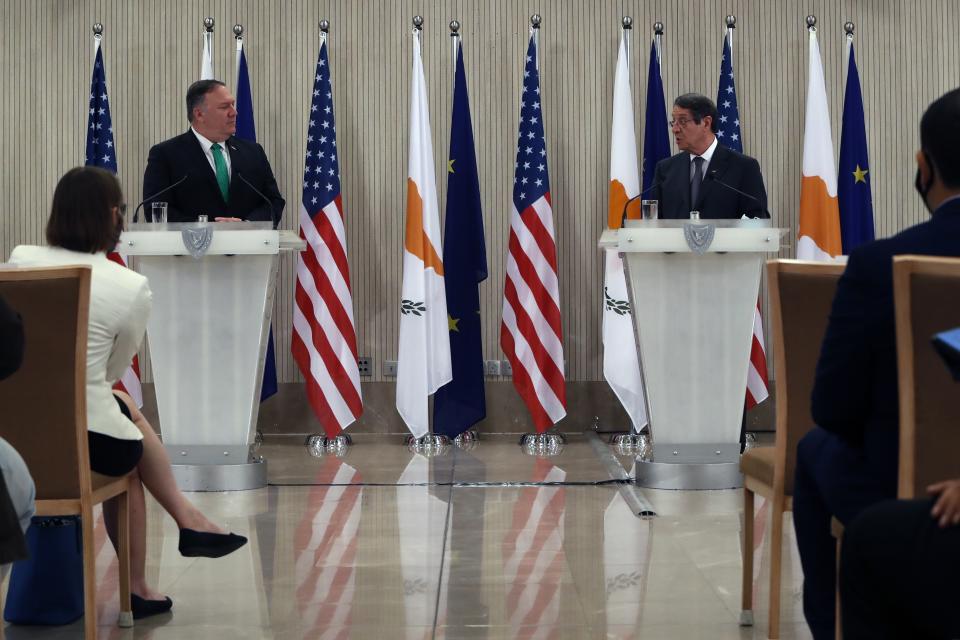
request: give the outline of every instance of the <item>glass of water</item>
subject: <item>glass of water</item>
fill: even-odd
[[[153,202],[151,205],[151,222],[156,223],[167,223],[168,219],[168,202]]]
[[[641,204],[642,220],[658,220],[658,200],[641,200]]]

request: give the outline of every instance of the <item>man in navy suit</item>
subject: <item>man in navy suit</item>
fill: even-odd
[[[215,80],[201,80],[188,87],[186,98],[187,116],[191,126],[189,131],[151,147],[143,182],[143,189],[146,211],[151,212],[151,202],[168,202],[168,222],[188,222],[197,220],[198,215],[205,214],[210,221],[272,221],[277,226],[285,204],[264,151],[259,144],[234,137],[237,113],[233,96],[222,82]]]
[[[840,279],[821,350],[812,397],[812,415],[816,425],[799,443],[793,503],[795,530],[804,572],[804,612],[815,639],[834,638],[835,610],[835,543],[830,534],[830,520],[833,515],[846,525],[866,506],[896,496],[898,457],[899,417],[892,270],[892,256],[903,254],[960,256],[960,158],[955,154],[960,145],[960,90],[950,91],[930,105],[920,123],[921,150],[916,153],[917,170],[916,187],[932,217],[892,237],[866,244],[854,250]]]
[[[719,144],[716,135],[718,127],[716,106],[708,97],[688,92],[675,100],[672,112],[671,129],[681,153],[661,161],[656,165],[652,198],[658,199],[659,218],[668,219],[688,219],[691,210],[700,211],[700,219],[739,219],[744,214],[751,217],[768,218],[767,197],[759,165],[756,160]]]

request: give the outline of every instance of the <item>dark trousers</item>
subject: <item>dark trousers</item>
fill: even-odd
[[[884,501],[863,511],[846,529],[842,548],[840,577],[843,635],[845,640],[881,640],[898,638],[923,639],[960,638],[960,526],[941,529],[929,513],[934,501],[926,499],[910,501]]]
[[[804,576],[803,597],[805,618],[816,640],[831,640],[835,637],[836,543],[830,532],[831,517],[836,517],[845,525],[853,520],[860,511],[872,504],[895,496],[896,469],[892,470],[891,477],[881,478],[870,468],[860,450],[847,444],[833,433],[815,427],[798,444],[793,503],[793,516],[796,535]]]

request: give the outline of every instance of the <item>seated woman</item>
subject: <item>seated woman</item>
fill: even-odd
[[[84,167],[69,170],[57,184],[46,232],[47,246],[16,246],[9,261],[20,266],[90,265],[92,269],[88,334],[86,398],[91,470],[111,477],[130,474],[129,503],[132,608],[134,619],[165,612],[172,608],[172,600],[148,586],[145,575],[146,547],[146,516],[144,487],[174,519],[180,529],[179,550],[183,556],[221,557],[246,544],[246,537],[224,532],[186,499],[175,483],[167,452],[152,428],[128,395],[110,389],[121,376],[142,342],[151,306],[151,294],[146,277],[109,260],[106,253],[116,248],[122,229],[125,206],[120,185],[114,174],[98,168]],[[117,544],[117,504],[110,500],[103,505],[106,528],[115,548]]]

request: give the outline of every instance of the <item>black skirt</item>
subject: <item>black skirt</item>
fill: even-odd
[[[129,440],[116,438],[91,431],[88,435],[88,445],[91,469],[95,472],[104,475],[116,477],[124,476],[136,467],[143,454],[143,447],[142,440]],[[124,416],[132,422],[132,417],[127,407],[121,399],[114,396]]]

